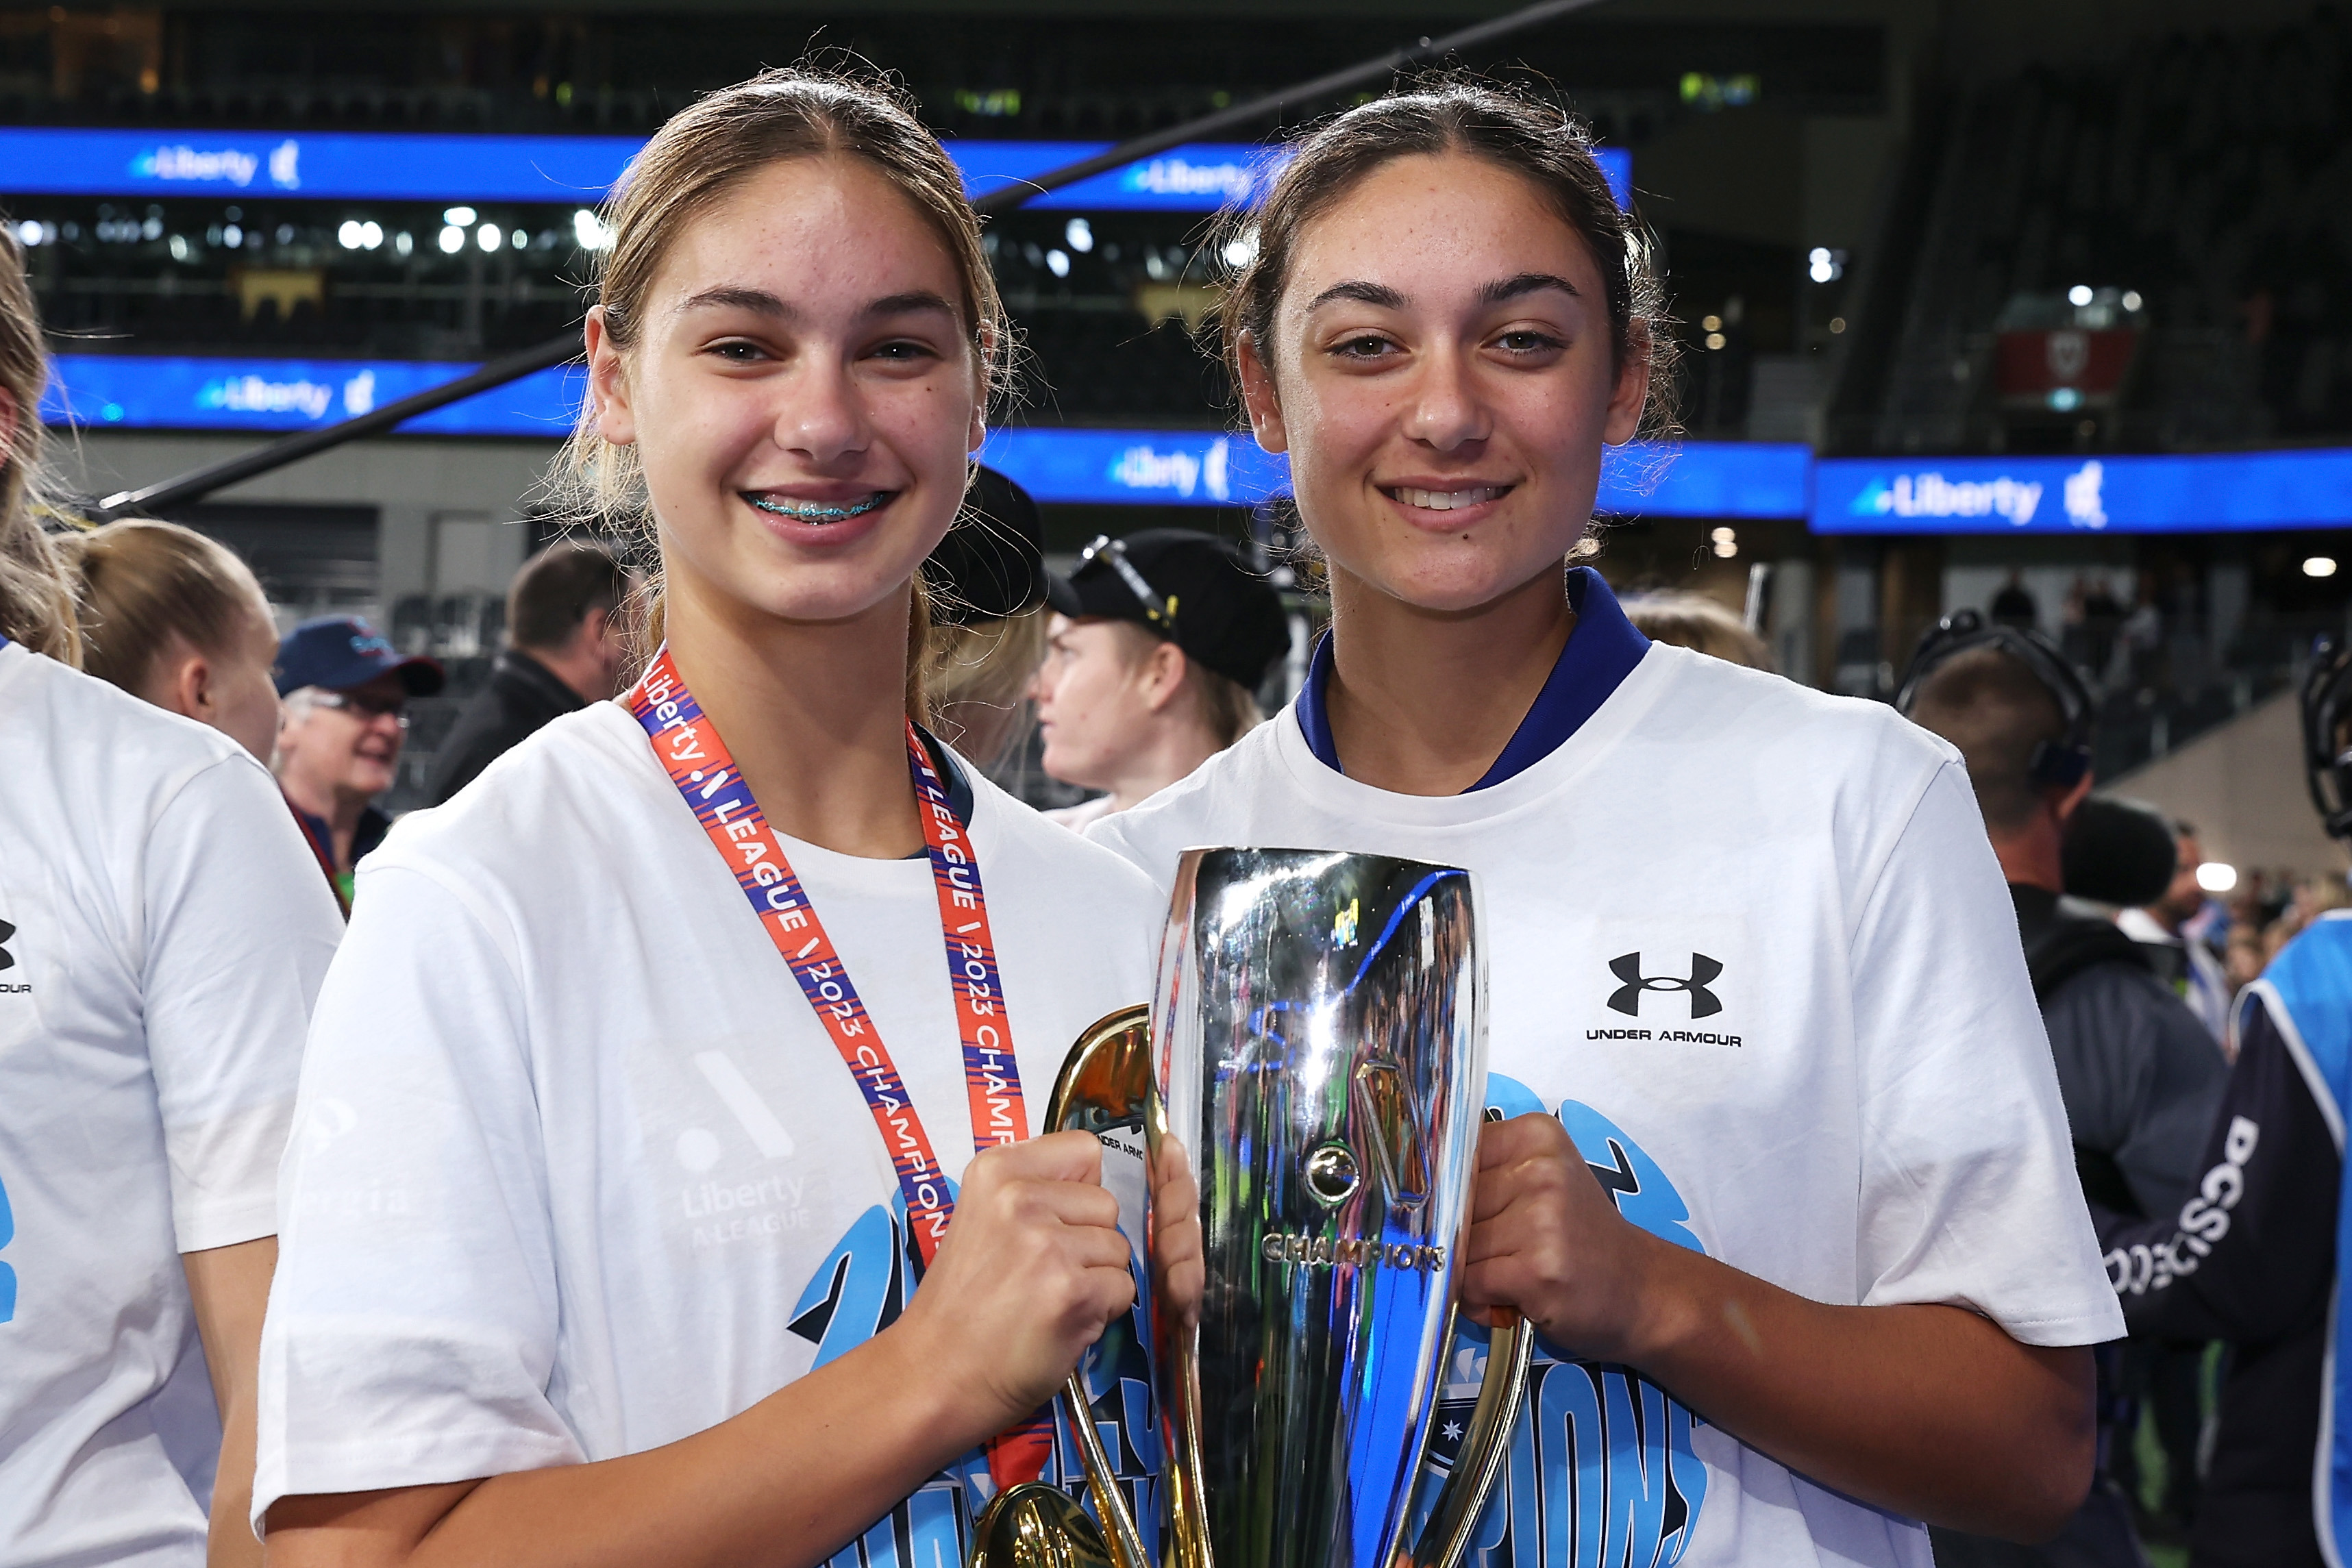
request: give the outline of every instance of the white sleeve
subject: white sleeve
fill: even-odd
[[[257,1524],[277,1498],[445,1482],[578,1461],[585,1455],[547,1396],[559,1326],[549,1190],[513,951],[468,898],[425,873],[374,860],[362,875],[353,922],[320,996],[281,1189],[280,1258],[265,1326],[259,1375],[259,1434],[253,1513]]]
[[[154,819],[141,867],[144,928],[141,1006],[167,1155],[177,1249],[187,1253],[244,1242],[276,1231],[276,1177],[290,1120],[309,1013],[342,930],[340,915],[274,782],[250,758],[228,757],[192,776]]]
[[[2091,1344],[2125,1333],[2075,1174],[2070,1134],[2049,1046],[2026,970],[2014,909],[1963,768],[1951,761],[1933,777],[1866,897],[1852,956],[1863,1155],[1857,1283],[1864,1304],[1943,1302],[1983,1312],[2021,1343],[2047,1346]]]

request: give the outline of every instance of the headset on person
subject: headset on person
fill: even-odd
[[[2352,838],[2352,745],[2347,745],[2347,727],[2352,727],[2352,642],[2331,632],[2317,637],[2300,694],[2305,768],[2311,797],[2328,835],[2340,839]]]
[[[1969,607],[1945,616],[1921,638],[1894,701],[1897,710],[1908,717],[1921,685],[1933,671],[1959,653],[1980,648],[1995,648],[2023,663],[2059,704],[2063,725],[2060,737],[2038,742],[2028,763],[2028,775],[2037,786],[2070,789],[2088,774],[2092,762],[2091,741],[2095,720],[2095,700],[2088,682],[2052,640],[2032,630],[1988,622],[1980,612]]]

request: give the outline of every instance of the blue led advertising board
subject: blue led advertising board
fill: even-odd
[[[0,193],[143,196],[197,195],[593,204],[602,199],[642,143],[638,138],[383,133],[299,133],[13,128],[0,130]],[[1279,163],[1279,152],[1247,143],[1202,143],[1181,146],[1040,197],[1030,204],[1045,209],[1206,211],[1249,199]],[[947,141],[974,196],[1102,152],[1114,144],[1101,141],[1004,141],[962,139]],[[1598,153],[1621,205],[1631,201],[1632,155],[1622,148],[1603,148]]]
[[[2000,458],[1823,459],[1815,465],[1811,528],[1822,534],[2063,534],[2208,531],[2352,527],[2352,451],[2291,449],[2223,454]]]

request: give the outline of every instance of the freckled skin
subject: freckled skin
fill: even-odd
[[[1635,434],[1646,375],[1617,375],[1600,271],[1587,246],[1524,177],[1478,158],[1448,155],[1399,159],[1375,171],[1300,233],[1270,341],[1243,369],[1247,405],[1262,444],[1289,454],[1300,504],[1331,564],[1381,593],[1440,612],[1474,610],[1550,572],[1582,535],[1598,486],[1600,448]],[[1426,480],[1514,486],[1497,501],[1452,515],[1402,505],[1383,487]],[[1490,302],[1481,290],[1528,273],[1565,278],[1576,294],[1547,288]],[[1402,308],[1345,298],[1315,303],[1331,286],[1365,281],[1404,297]]]

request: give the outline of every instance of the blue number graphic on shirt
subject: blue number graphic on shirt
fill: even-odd
[[[0,1324],[12,1321],[15,1314],[17,1289],[16,1276],[14,1268],[6,1261],[0,1261]],[[0,1248],[5,1248],[13,1240],[15,1227],[5,1183],[0,1183]]]
[[[1691,1442],[1695,1416],[1662,1389],[1626,1367],[1570,1361],[1538,1338],[1526,1409],[1512,1435],[1505,1475],[1474,1536],[1467,1568],[1666,1568],[1685,1552],[1704,1501],[1707,1475]],[[1655,1162],[1623,1131],[1588,1105],[1565,1100],[1554,1111],[1624,1218],[1662,1239],[1703,1253],[1686,1205]],[[1486,1331],[1465,1321],[1455,1332],[1433,1452],[1439,1466],[1449,1465],[1474,1401],[1488,1348]],[[1546,1110],[1530,1089],[1506,1075],[1492,1074],[1486,1093],[1489,1104],[1509,1117]],[[1433,1502],[1440,1471],[1425,1476],[1418,1500],[1423,1508]]]
[[[823,1367],[892,1324],[906,1308],[921,1265],[908,1228],[905,1197],[895,1192],[887,1205],[877,1205],[859,1216],[814,1271],[787,1327],[817,1345],[814,1365]],[[1160,1447],[1139,1306],[1107,1330],[1082,1366],[1097,1431],[1130,1499],[1150,1558],[1158,1560]],[[961,1568],[971,1520],[992,1490],[985,1458],[977,1448],[961,1458],[833,1557],[826,1568]],[[1063,1401],[1057,1400],[1054,1450],[1044,1477],[1070,1490],[1092,1511],[1078,1447]]]

